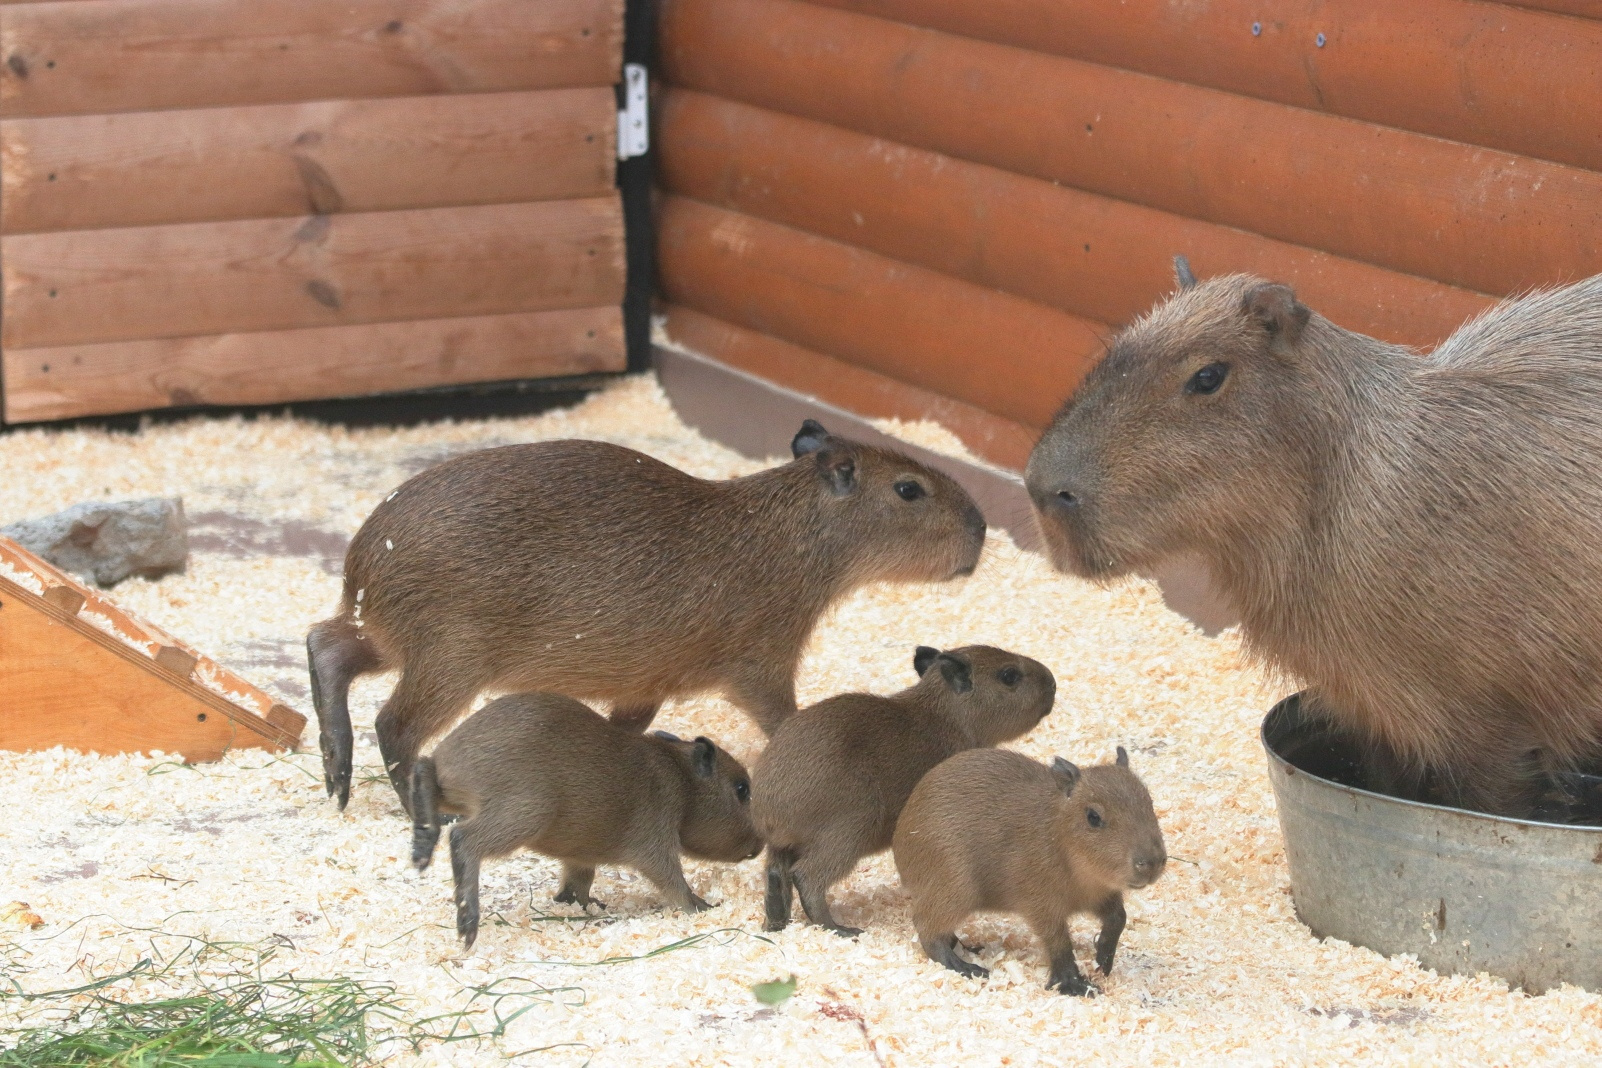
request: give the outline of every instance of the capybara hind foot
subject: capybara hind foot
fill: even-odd
[[[989,970],[979,965],[963,959],[955,952],[957,941],[954,933],[923,941],[923,947],[927,955],[933,960],[967,978],[982,979],[988,977]]]

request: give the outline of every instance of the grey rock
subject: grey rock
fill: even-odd
[[[109,588],[134,573],[149,578],[185,569],[188,552],[186,524],[181,499],[152,498],[119,502],[87,502],[49,516],[18,522],[0,529],[0,535],[9,538],[58,567]]]

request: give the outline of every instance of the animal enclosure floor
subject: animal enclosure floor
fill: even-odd
[[[393,983],[403,1015],[372,1019],[389,1063],[584,1065],[1021,1065],[1595,1063],[1602,1057],[1602,999],[1569,987],[1532,999],[1491,978],[1437,976],[1409,961],[1314,938],[1295,918],[1257,723],[1284,691],[1244,665],[1232,633],[1211,640],[1164,607],[1154,588],[1134,582],[1106,591],[1055,573],[994,535],[977,574],[960,584],[872,588],[852,598],[821,624],[798,681],[804,704],[843,690],[895,691],[911,683],[913,646],[993,643],[1043,660],[1060,682],[1056,710],[1015,749],[1102,763],[1123,743],[1152,792],[1174,861],[1157,885],[1129,896],[1129,927],[1102,997],[1083,1001],[1046,991],[1044,954],[1019,919],[980,916],[959,932],[993,971],[988,981],[963,980],[921,956],[889,855],[869,859],[835,893],[838,922],[868,928],[857,942],[804,926],[763,934],[760,865],[687,864],[692,887],[718,907],[693,917],[666,910],[651,885],[631,873],[602,868],[594,892],[610,909],[592,917],[553,902],[557,865],[529,854],[485,865],[482,932],[471,954],[456,943],[445,847],[422,878],[408,870],[409,827],[382,775],[370,725],[393,678],[363,680],[354,691],[358,781],[345,814],[324,796],[313,722],[295,756],[241,751],[216,764],[187,767],[165,756],[97,757],[59,751],[0,755],[6,818],[0,822],[0,901],[25,901],[42,923],[35,928],[0,909],[0,1029],[38,1023],[50,1006],[16,996],[83,986],[140,967],[99,992],[144,1001],[251,974]],[[342,546],[371,508],[406,477],[456,451],[570,435],[615,440],[706,477],[724,478],[761,468],[684,428],[650,378],[634,378],[572,409],[534,417],[395,430],[347,430],[282,419],[195,421],[126,434],[32,431],[0,437],[0,524],[92,499],[181,494],[191,521],[193,554],[188,573],[118,586],[116,599],[310,715],[302,640],[309,625],[336,609]],[[657,726],[715,736],[749,765],[761,746],[758,732],[725,702],[709,699],[669,705]],[[751,985],[796,975],[795,996],[773,1008],[754,999]],[[1091,920],[1075,924],[1081,962],[1090,961]]]

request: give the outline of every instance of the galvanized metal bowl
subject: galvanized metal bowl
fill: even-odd
[[[1319,937],[1334,937],[1390,955],[1414,953],[1423,966],[1454,973],[1488,972],[1534,994],[1563,983],[1602,991],[1602,828],[1504,818],[1390,797],[1336,781],[1356,781],[1356,754],[1338,734],[1303,712],[1298,694],[1277,704],[1264,719],[1262,734],[1287,851],[1293,897],[1299,918]]]

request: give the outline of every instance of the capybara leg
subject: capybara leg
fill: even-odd
[[[979,965],[963,959],[956,953],[957,941],[955,934],[950,931],[933,936],[920,938],[920,945],[931,959],[965,977],[978,979],[988,977],[989,970]]]
[[[829,884],[799,872],[792,872],[792,879],[803,908],[810,921],[843,937],[856,937],[862,933],[862,929],[840,925],[834,919],[827,900],[826,892]]]
[[[642,733],[648,728],[660,707],[660,702],[629,705],[617,705],[610,711],[609,720],[626,730]]]
[[[765,735],[771,736],[778,726],[797,711],[793,677],[754,673],[748,677],[737,677],[731,680],[728,690],[729,699],[749,715]]]
[[[1121,892],[1110,896],[1098,912],[1101,922],[1101,928],[1096,943],[1096,958],[1098,967],[1104,976],[1110,976],[1118,944],[1126,922],[1126,913]]]
[[[458,934],[467,948],[471,948],[477,937],[480,917],[479,906],[479,876],[482,857],[472,832],[474,821],[468,820],[453,826],[450,835],[451,856],[454,884],[454,896]]]
[[[392,784],[404,807],[410,813],[409,788],[412,764],[424,744],[446,726],[455,720],[477,692],[476,682],[465,682],[446,671],[414,662],[407,666],[399,682],[374,722],[381,755]]]
[[[412,863],[420,871],[426,869],[431,862],[440,832],[440,825],[437,808],[440,795],[435,764],[432,759],[424,757],[416,761],[413,769],[411,793],[411,807],[413,819],[413,838]]]
[[[660,856],[650,858],[637,865],[640,872],[654,884],[670,902],[685,911],[693,913],[706,910],[713,907],[695,894],[685,879],[679,857],[674,853],[666,853]]]
[[[1031,924],[1044,940],[1050,961],[1050,970],[1046,987],[1050,989],[1056,988],[1060,993],[1077,996],[1095,996],[1100,991],[1085,979],[1080,970],[1074,955],[1071,938],[1066,922],[1059,918],[1054,923],[1046,920],[1032,920]]]
[[[780,931],[790,923],[791,908],[794,885],[791,876],[790,867],[794,859],[793,853],[787,849],[769,846],[766,873],[765,916],[765,929],[769,931]]]
[[[353,678],[382,667],[382,659],[373,643],[365,638],[358,627],[341,618],[333,618],[315,625],[308,634],[307,647],[311,695],[319,726],[319,742],[323,760],[325,787],[329,795],[336,797],[340,808],[344,809],[348,802],[352,769],[353,737],[348,705],[348,691]]]
[[[563,862],[561,887],[554,898],[555,902],[576,904],[586,909],[592,904],[604,910],[605,904],[593,898],[590,893],[595,874],[595,868],[579,866]]]

